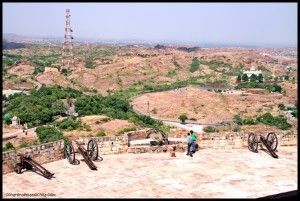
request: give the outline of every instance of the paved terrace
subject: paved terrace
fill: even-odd
[[[246,198],[255,198],[295,190],[297,189],[297,147],[279,147],[278,155],[280,159],[275,159],[262,150],[257,153],[253,153],[246,149],[219,150],[207,149],[201,150],[195,154],[193,158],[185,155],[185,153],[177,153],[177,158],[171,158],[168,153],[155,153],[108,155],[103,155],[103,160],[95,163],[99,171],[91,171],[83,161],[78,165],[72,165],[68,163],[66,159],[50,163],[43,165],[49,170],[55,173],[55,178],[49,180],[31,171],[26,171],[19,175],[12,173],[3,176],[3,196],[13,198],[13,195],[19,193],[35,194],[41,193],[48,195],[49,198],[93,198],[233,198],[237,197]],[[15,198],[20,198],[25,197],[36,198],[37,196],[31,195],[26,196],[15,196]],[[75,155],[80,159],[81,155]]]

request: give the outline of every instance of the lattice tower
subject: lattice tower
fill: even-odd
[[[72,40],[74,39],[72,35],[73,30],[72,29],[70,23],[70,17],[71,17],[70,13],[70,9],[66,9],[66,17],[65,32],[63,45],[62,54],[62,63],[61,72],[64,68],[65,69],[68,71],[74,70],[74,59],[73,48],[73,44]]]

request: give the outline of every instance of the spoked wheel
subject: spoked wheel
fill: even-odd
[[[146,139],[150,138],[153,139],[154,139],[160,142],[159,145],[160,146],[162,146],[164,143],[165,145],[169,144],[168,142],[168,138],[167,134],[160,130],[156,129],[151,129],[147,131],[146,134]]]
[[[276,150],[278,145],[278,141],[277,137],[275,133],[271,132],[272,133],[268,133],[267,138],[267,142],[271,148],[273,150],[271,151],[275,151]]]
[[[258,146],[258,141],[257,137],[254,133],[250,133],[248,137],[248,146],[249,150],[253,152],[257,152]]]
[[[68,160],[70,164],[74,164],[75,162],[75,154],[74,149],[71,143],[69,143],[65,145],[65,155]]]
[[[14,169],[17,174],[21,174],[22,168],[21,164],[19,163],[18,163],[15,168],[16,169]]]
[[[97,160],[98,156],[98,147],[97,143],[94,139],[90,139],[92,140],[89,140],[87,147],[88,157],[89,155],[90,159],[94,161]]]

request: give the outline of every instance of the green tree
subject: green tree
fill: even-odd
[[[186,123],[184,122],[189,118],[184,114],[183,114],[179,116],[179,120],[183,123],[182,124]]]
[[[256,82],[257,78],[258,77],[254,74],[253,73],[250,77],[250,82]]]
[[[240,74],[237,76],[237,82],[241,82],[242,78]]]
[[[194,57],[191,64],[190,71],[192,73],[198,70],[200,66],[200,62],[197,57]]]
[[[11,113],[6,113],[3,118],[5,124],[10,124],[12,121],[12,117],[13,117]]]
[[[279,85],[275,84],[273,86],[272,92],[277,92],[281,93],[282,89],[283,88]]]
[[[243,74],[242,76],[242,80],[245,82],[247,82],[249,79],[247,74]]]
[[[36,132],[40,142],[42,143],[46,143],[59,140],[64,139],[63,133],[55,127],[53,126],[41,126],[36,129]]]
[[[261,74],[259,74],[257,78],[258,82],[262,83],[263,81],[263,75]]]

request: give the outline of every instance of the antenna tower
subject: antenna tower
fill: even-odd
[[[62,56],[62,66],[61,71],[64,69],[68,71],[70,71],[74,69],[74,59],[73,48],[73,44],[72,39],[74,39],[72,35],[73,30],[71,29],[70,20],[70,9],[66,9],[66,17],[65,32],[63,45]]]

